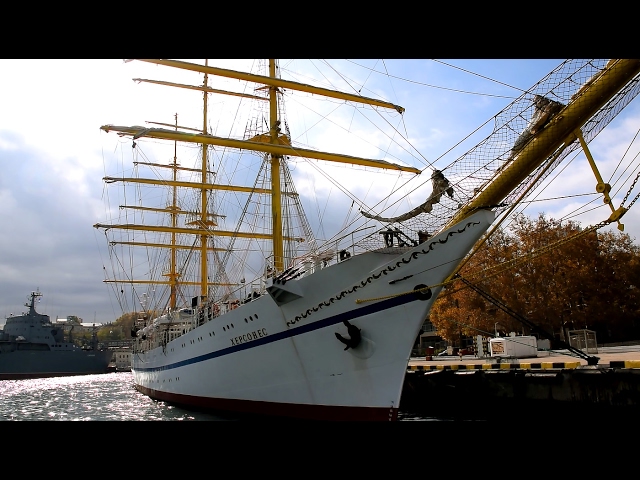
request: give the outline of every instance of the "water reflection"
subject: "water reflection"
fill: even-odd
[[[194,420],[230,420],[206,413],[189,411],[151,399],[134,390],[132,374],[127,372],[105,374],[22,380],[9,380],[0,382],[0,419],[11,421],[50,420],[54,421],[141,420],[171,420],[175,421]]]
[[[184,409],[161,401],[154,400],[138,392],[133,385],[133,375],[129,372],[108,373],[108,374],[21,380],[10,380],[0,381],[0,420],[11,421],[199,421],[237,421],[245,419],[268,421],[272,420],[279,421],[284,420],[255,416],[247,417],[223,414],[219,415],[203,412]],[[408,412],[400,412],[399,421],[437,420]]]

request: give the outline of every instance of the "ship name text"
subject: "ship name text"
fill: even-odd
[[[232,346],[234,346],[254,340],[265,337],[268,335],[265,328],[260,329],[244,335],[238,336],[231,339]]]

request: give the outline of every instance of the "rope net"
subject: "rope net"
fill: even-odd
[[[593,84],[602,71],[613,62],[605,59],[575,60],[565,61],[494,117],[492,133],[473,148],[440,171],[435,169],[431,179],[433,190],[429,198],[418,207],[397,217],[376,216],[362,211],[363,216],[384,223],[383,228],[356,243],[356,249],[373,250],[385,247],[413,245],[428,237],[436,234],[446,226],[462,208],[484,191],[494,180],[567,104],[587,101],[582,94],[585,87]],[[496,205],[491,205],[498,216],[516,201],[521,201],[557,167],[567,156],[580,147],[579,141],[574,139],[553,151]],[[581,129],[583,137],[587,143],[597,136],[638,94],[640,87],[639,73],[585,122]],[[598,95],[597,89],[589,96]]]

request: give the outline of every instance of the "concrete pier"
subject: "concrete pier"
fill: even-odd
[[[427,360],[423,357],[412,357],[408,363],[408,371],[456,370],[519,369],[561,369],[587,367],[587,360],[576,356],[567,350],[554,350],[552,351],[539,351],[536,357],[518,358],[517,359],[489,357],[482,358],[474,356],[434,356],[431,360]],[[600,347],[597,353],[588,354],[600,358],[596,368],[610,369],[625,368],[640,368],[640,344],[631,346],[609,347]]]
[[[579,410],[583,414],[609,417],[619,414],[625,418],[629,415],[636,419],[640,398],[640,346],[599,348],[597,353],[589,354],[600,358],[598,365],[588,366],[586,359],[569,355],[569,351],[552,351],[538,352],[537,357],[510,359],[468,357],[434,357],[432,361],[413,357],[409,362],[400,407],[436,417],[487,419],[508,413],[516,415],[566,416],[576,414]]]

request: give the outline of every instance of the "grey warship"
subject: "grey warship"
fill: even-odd
[[[21,315],[7,317],[4,329],[0,331],[0,380],[9,380],[107,373],[112,354],[108,349],[99,349],[95,337],[90,347],[80,347],[69,341],[65,341],[63,329],[51,323],[49,316],[36,312],[35,307],[36,299],[43,295],[39,291],[31,292],[29,302],[24,304],[30,309]]]

